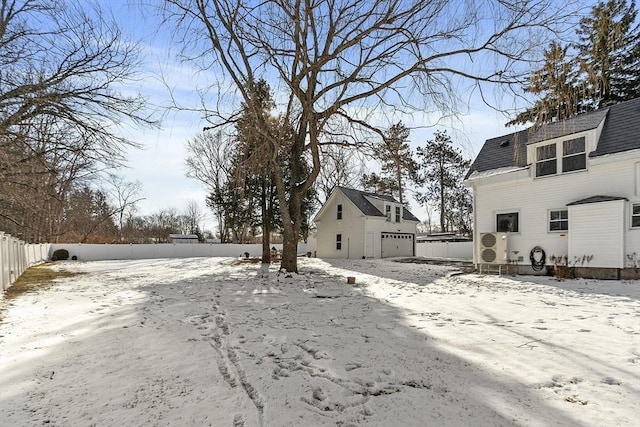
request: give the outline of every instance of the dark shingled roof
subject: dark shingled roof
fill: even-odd
[[[609,112],[596,150],[590,153],[588,157],[594,157],[626,151],[640,149],[640,98],[635,99],[608,107]]]
[[[593,196],[573,202],[567,204],[567,206],[571,206],[578,205],[594,203],[614,201],[623,200],[629,200],[625,197],[609,196],[596,195],[598,196]]]
[[[525,130],[490,139],[486,141],[473,163],[465,179],[474,171],[481,172],[500,168],[517,166],[522,167],[526,166],[526,151],[527,139],[529,131]]]
[[[628,101],[595,111],[582,114],[566,120],[545,125],[536,131],[531,128],[511,134],[490,139],[486,141],[472,165],[465,179],[469,177],[473,172],[480,172],[507,167],[521,167],[526,166],[526,145],[579,132],[595,129],[605,119],[604,126],[596,149],[589,154],[589,158],[632,150],[640,149],[640,98]]]
[[[366,216],[374,216],[385,217],[385,214],[378,209],[366,199],[366,196],[379,199],[390,202],[399,203],[393,196],[384,195],[338,186],[337,188],[341,190]],[[403,208],[403,220],[415,221],[419,221],[407,208]]]
[[[608,108],[607,108],[583,114],[564,120],[543,125],[529,138],[528,143],[531,144],[551,139],[586,131],[594,129],[598,127],[607,114]]]

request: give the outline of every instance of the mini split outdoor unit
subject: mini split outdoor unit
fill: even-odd
[[[479,233],[479,248],[478,255],[481,263],[503,264],[508,262],[508,238],[507,233],[501,232],[493,232],[489,233]]]

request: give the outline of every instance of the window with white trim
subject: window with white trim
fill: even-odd
[[[341,220],[343,215],[343,206],[342,204],[338,204],[337,207],[337,217],[336,215],[337,220]]]
[[[631,223],[631,227],[636,228],[640,228],[640,203],[632,203]]]
[[[398,223],[401,221],[401,207],[397,206],[395,208],[395,222]]]
[[[563,147],[562,170],[563,173],[579,170],[586,170],[586,164],[585,137],[562,141]]]
[[[568,230],[568,209],[561,209],[557,210],[549,210],[549,232],[560,232]]]
[[[342,234],[336,234],[336,250],[341,250],[342,248]]]
[[[542,146],[536,147],[536,176],[538,177],[542,176],[555,175],[557,172],[556,145],[555,143]]]
[[[541,177],[576,171],[586,170],[586,141],[585,137],[581,137],[554,143],[543,145],[536,147],[535,156],[535,177]]]

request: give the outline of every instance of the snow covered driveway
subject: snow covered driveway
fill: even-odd
[[[57,263],[54,267],[87,273],[63,280],[56,285],[13,301],[0,325],[0,425],[5,426],[413,426],[640,426],[640,281],[555,280],[550,278],[450,275],[454,268],[421,264],[403,264],[385,260],[300,260],[300,274],[287,277],[273,269],[267,274],[254,264],[239,264],[232,258]],[[356,276],[356,286],[346,285],[346,276]]]

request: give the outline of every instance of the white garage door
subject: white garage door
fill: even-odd
[[[409,233],[393,233],[383,232],[381,236],[382,240],[381,246],[382,252],[381,257],[387,257],[412,256],[414,255],[414,235]]]

